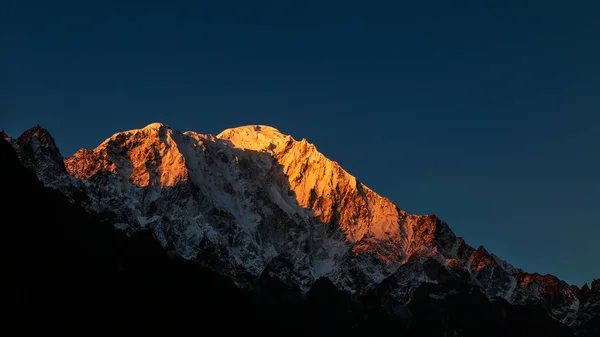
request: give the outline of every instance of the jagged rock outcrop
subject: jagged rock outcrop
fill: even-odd
[[[14,139],[9,136],[3,131],[3,138],[8,141],[16,151],[23,165],[27,168],[37,173],[39,179],[48,185],[59,185],[64,186],[72,184],[72,182],[66,171],[64,160],[53,138],[50,133],[39,125],[27,130],[21,135],[18,138]]]
[[[582,324],[594,317],[597,308],[600,283],[593,283],[590,292],[574,288],[550,275],[527,274],[481,248],[475,249],[454,234],[447,224],[434,215],[413,215],[402,211],[388,199],[377,194],[325,156],[304,139],[298,141],[272,127],[256,125],[228,129],[215,136],[188,131],[183,133],[157,122],[140,129],[117,133],[92,150],[83,149],[64,161],[50,135],[38,126],[12,142],[25,166],[35,171],[42,182],[63,192],[75,202],[128,233],[149,230],[170,254],[193,260],[231,278],[240,286],[251,286],[266,275],[305,292],[321,277],[327,277],[338,288],[359,296],[376,289],[384,292],[389,311],[402,312],[416,289],[424,283],[438,284],[456,280],[473,285],[489,298],[501,298],[511,303],[543,306],[556,319],[570,325]],[[73,198],[75,191],[85,194],[86,198]]]

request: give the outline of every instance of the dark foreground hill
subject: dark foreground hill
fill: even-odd
[[[22,166],[16,153],[7,141],[0,139],[0,190],[3,196],[1,217],[3,230],[3,304],[7,313],[3,336],[130,336],[134,335],[173,336],[198,336],[217,333],[235,333],[269,335],[286,335],[427,336],[572,336],[571,329],[551,318],[541,306],[513,306],[501,299],[491,301],[475,287],[453,275],[438,284],[423,283],[402,312],[392,305],[388,293],[394,289],[393,281],[384,282],[358,299],[338,290],[327,278],[320,278],[305,295],[296,287],[286,285],[265,270],[253,287],[242,290],[227,278],[191,262],[168,254],[148,231],[128,235],[99,220],[74,204],[58,191],[43,187],[34,174]],[[581,336],[594,336],[597,321],[591,320],[580,332]],[[427,265],[428,274],[443,273],[444,269],[432,262]]]

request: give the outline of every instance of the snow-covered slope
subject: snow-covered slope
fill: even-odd
[[[474,249],[453,233],[447,224],[433,215],[413,215],[402,211],[388,199],[377,194],[325,156],[304,139],[298,141],[270,126],[252,125],[225,130],[215,137],[190,131],[183,133],[158,122],[139,129],[117,133],[92,150],[83,149],[64,161],[49,134],[38,126],[12,142],[25,165],[35,170],[41,181],[62,191],[77,203],[123,230],[130,232],[149,230],[171,254],[194,260],[230,277],[240,286],[251,286],[261,274],[267,274],[306,291],[321,276],[328,277],[337,287],[359,296],[381,284],[386,284],[391,303],[398,307],[409,301],[414,290],[423,282],[443,282],[449,278],[460,278],[477,285],[489,298],[500,297],[517,304],[539,303],[547,307],[551,315],[567,324],[576,323],[588,316],[580,315],[581,291],[549,275],[527,274],[481,248]]]

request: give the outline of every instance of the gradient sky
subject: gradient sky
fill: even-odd
[[[38,122],[52,133],[65,157],[82,147],[92,148],[116,132],[160,121],[176,129],[216,134],[225,128],[248,124],[268,124],[298,139],[305,138],[368,186],[411,213],[436,214],[475,247],[480,245],[528,272],[552,273],[578,286],[600,276],[600,1],[267,1],[3,1],[0,13],[0,127],[15,137]]]

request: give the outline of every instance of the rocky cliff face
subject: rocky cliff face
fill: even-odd
[[[356,296],[378,289],[382,292],[391,311],[401,312],[417,288],[425,283],[439,284],[452,280],[460,280],[476,287],[489,298],[501,298],[512,303],[541,305],[557,320],[570,325],[579,325],[596,317],[599,306],[600,283],[581,289],[571,286],[551,275],[530,274],[516,268],[480,247],[475,249],[454,234],[447,224],[433,215],[412,215],[401,210],[388,199],[378,195],[320,152],[304,139],[298,141],[272,127],[256,125],[228,129],[216,136],[189,132],[182,133],[158,122],[141,129],[117,133],[92,150],[83,149],[64,161],[50,135],[40,127],[33,128],[11,143],[18,153],[23,164],[35,171],[42,182],[61,191],[89,211],[113,223],[115,227],[127,232],[150,231],[169,253],[197,262],[229,277],[241,287],[252,287],[260,277],[271,277],[306,291],[321,277],[328,277],[335,286]]]
[[[66,186],[72,184],[72,179],[68,176],[62,156],[53,138],[48,131],[38,125],[26,131],[15,140],[2,131],[3,138],[8,141],[16,151],[23,165],[32,169],[36,172],[39,177],[45,184]]]

